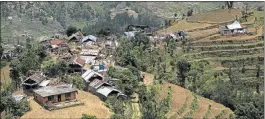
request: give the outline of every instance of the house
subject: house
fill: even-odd
[[[82,75],[82,79],[83,77],[86,83],[90,83],[91,82],[95,79],[103,80],[103,75],[90,69],[89,69],[83,74]]]
[[[90,92],[96,95],[103,100],[105,100],[108,96],[113,95],[120,96],[124,97],[125,95],[121,93],[122,92],[112,87],[112,86],[109,82],[108,84],[108,79],[103,77],[103,75],[90,69],[86,71],[82,76],[83,77],[85,82],[86,82],[86,86],[85,90]]]
[[[50,43],[50,48],[51,46],[50,51],[52,52],[62,54],[62,53],[66,53],[71,49],[67,46],[69,45],[63,40],[51,40]]]
[[[70,67],[69,72],[72,73],[77,72],[82,73],[83,72],[83,68],[85,65],[86,61],[79,57],[75,57],[72,61],[72,62],[69,63],[69,69]]]
[[[63,85],[58,85],[60,86],[49,86],[43,87],[32,91],[34,92],[33,94],[34,98],[37,102],[43,106],[51,106],[55,104],[60,102],[64,102],[69,101],[76,100],[76,96],[78,91],[77,89],[72,87]]]
[[[24,80],[22,81],[22,85],[24,89],[32,89],[40,87],[41,85],[43,86],[42,82],[45,81],[46,77],[42,74],[44,73],[34,73],[34,74],[28,77]]]
[[[236,20],[237,21],[235,21],[231,24],[230,25],[222,26],[218,29],[220,29],[220,33],[223,35],[232,35],[241,34],[245,34],[247,31],[246,27],[242,25]]]

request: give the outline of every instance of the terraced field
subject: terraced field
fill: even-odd
[[[264,16],[262,16],[254,12],[254,16],[250,17],[247,23],[249,33],[244,35],[234,36],[221,36],[218,31],[218,24],[214,27],[210,27],[200,28],[203,30],[197,30],[193,32],[189,32],[188,43],[188,52],[183,56],[190,62],[195,62],[208,61],[212,66],[208,69],[209,71],[214,70],[212,71],[220,70],[227,74],[230,67],[234,68],[237,67],[243,67],[243,63],[247,67],[246,72],[243,76],[246,78],[256,77],[256,69],[257,71],[256,65],[263,66],[264,62],[264,46],[263,31],[264,29],[261,24],[260,26],[255,28],[257,25],[252,19],[255,17],[262,20]],[[189,18],[198,21],[202,21],[205,19],[198,16],[196,16]],[[232,15],[238,12],[235,10],[231,13]],[[210,12],[206,14],[211,14]],[[223,11],[225,15],[225,11]],[[202,23],[205,24],[205,22]],[[222,11],[217,11],[220,12]]]
[[[163,82],[163,84],[162,89],[160,93],[160,97],[166,97],[168,88],[171,87],[172,93],[172,98],[171,107],[169,111],[166,115],[166,117],[170,119],[189,118],[214,118],[218,116],[221,118],[228,118],[230,114],[234,113],[228,108],[211,100],[202,97],[192,93],[192,92],[176,85],[171,84],[166,82]]]

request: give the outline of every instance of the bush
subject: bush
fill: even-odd
[[[92,115],[84,114],[82,114],[82,118],[80,119],[97,119],[96,116]]]

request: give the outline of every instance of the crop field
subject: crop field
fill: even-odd
[[[168,87],[171,87],[172,91],[172,104],[170,110],[167,114],[166,116],[171,119],[175,119],[182,118],[186,115],[192,111],[193,112],[191,116],[191,117],[196,118],[203,118],[206,114],[208,110],[209,105],[211,105],[211,113],[209,114],[208,115],[209,118],[212,118],[219,114],[222,110],[225,110],[225,114],[221,116],[223,117],[221,118],[228,118],[230,113],[231,115],[233,112],[228,108],[227,108],[220,104],[213,101],[194,94],[188,90],[185,89],[176,85],[171,84],[166,82],[164,82],[162,88],[161,93],[160,91],[161,96],[159,97],[164,97],[167,95],[167,91]],[[190,105],[197,105],[197,108],[194,108]]]
[[[179,30],[190,30],[195,29],[208,27],[213,25],[212,24],[200,23],[192,23],[185,21],[187,20],[182,20],[165,29],[157,31],[157,34],[160,35],[164,35],[172,33]]]

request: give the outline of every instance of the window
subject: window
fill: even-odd
[[[66,93],[65,96],[66,100],[70,100],[71,96],[71,93]]]
[[[54,96],[49,96],[48,99],[48,101],[53,101],[54,100]]]

